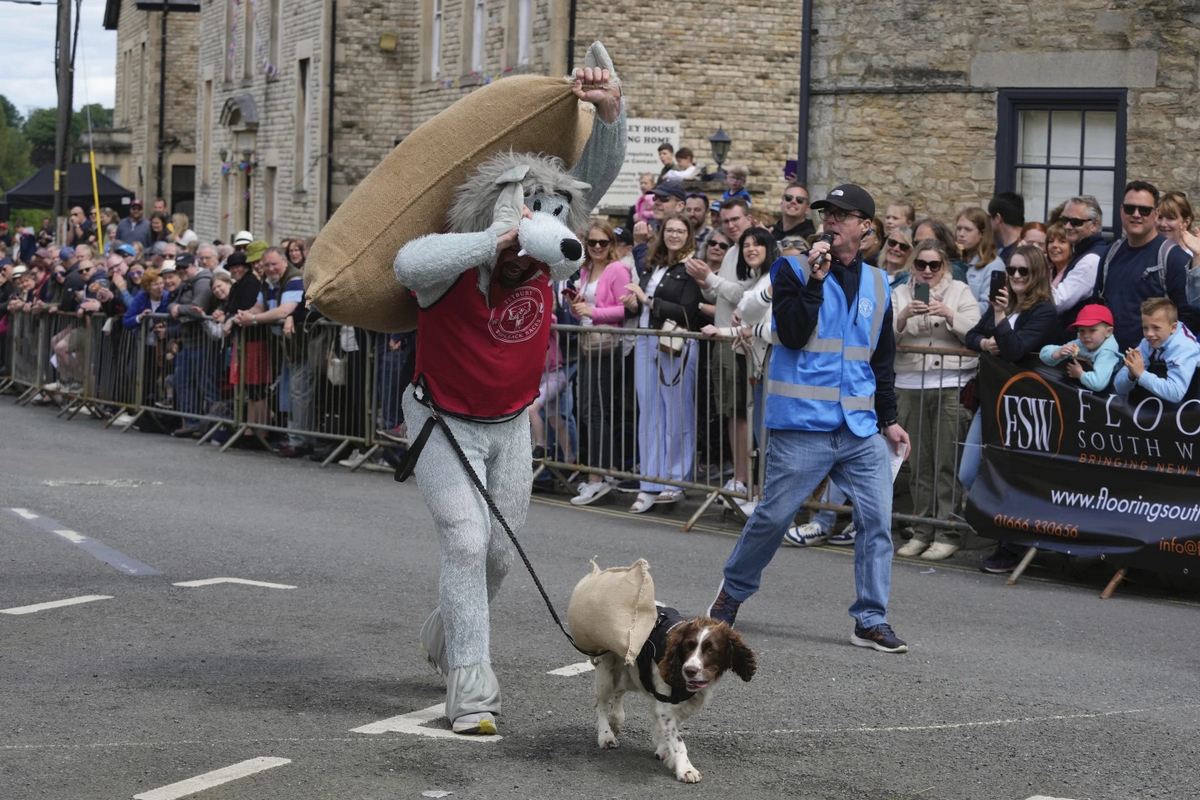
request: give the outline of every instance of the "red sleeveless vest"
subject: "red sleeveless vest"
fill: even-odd
[[[435,404],[451,414],[484,420],[499,420],[514,416],[535,401],[543,372],[551,329],[549,317],[553,303],[552,284],[543,272],[511,290],[492,283],[493,308],[489,308],[487,298],[478,290],[478,268],[466,271],[448,292],[427,309],[419,309],[414,383],[423,377]]]

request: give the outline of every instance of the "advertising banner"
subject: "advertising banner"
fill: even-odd
[[[1193,578],[1200,574],[1200,457],[1196,453],[1200,422],[1200,399],[1169,403],[1138,390],[1127,400],[1113,393],[1093,393],[1066,375],[1065,369],[1046,366],[1033,356],[1017,365],[984,355],[979,374],[984,452],[979,476],[968,498],[967,521],[983,536],[1081,556],[1103,556],[1120,566],[1132,566]]]

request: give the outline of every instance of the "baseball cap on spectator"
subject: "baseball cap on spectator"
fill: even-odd
[[[710,212],[720,212],[721,208],[722,200],[714,200],[709,207]]]
[[[163,262],[159,272],[161,273],[176,272],[176,261],[168,259]]]
[[[871,195],[863,188],[854,184],[843,184],[834,188],[824,199],[812,203],[811,207],[816,210],[833,207],[848,211],[856,211],[868,220],[872,219],[875,215],[875,203]]]
[[[249,242],[245,255],[247,264],[253,264],[259,261],[264,255],[269,246],[268,242],[261,240],[257,240]]]
[[[178,255],[174,261],[175,269],[180,270],[187,269],[195,263],[195,257],[193,254],[184,252]]]
[[[1068,326],[1070,328],[1091,326],[1096,324],[1105,323],[1110,326],[1114,326],[1114,319],[1111,312],[1106,306],[1099,304],[1089,304],[1082,308],[1075,322]]]
[[[9,257],[5,256],[6,257],[0,257],[0,267],[6,266],[10,265],[14,263]]]
[[[14,278],[19,276],[28,272],[28,268],[23,265],[17,265],[14,269],[12,275]]]
[[[114,251],[123,255],[135,257],[137,254],[135,248],[129,244],[123,243],[113,249]]]
[[[674,181],[663,181],[654,188],[652,194],[665,198],[669,197],[685,201],[687,193],[682,184]]]
[[[67,246],[60,249],[58,253],[58,258],[62,261],[75,256],[75,250],[73,247]]]
[[[235,236],[232,243],[235,246],[248,246],[254,241],[253,236],[249,231],[244,230],[238,232]]]
[[[41,259],[48,261],[52,261],[54,258],[54,252],[46,248],[40,248],[35,253],[35,257]]]
[[[618,241],[622,242],[624,244],[633,246],[634,242],[632,231],[624,227],[614,228],[614,233]]]
[[[165,241],[158,241],[153,244],[150,251],[152,255],[159,256],[164,255],[168,243]]]
[[[144,204],[142,200],[136,198],[130,203],[130,207],[143,207],[144,209]]]
[[[7,222],[0,221],[0,230],[7,230],[8,226]]]

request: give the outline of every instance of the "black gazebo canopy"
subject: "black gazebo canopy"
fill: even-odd
[[[4,194],[2,202],[10,208],[53,209],[54,197],[54,173],[52,165],[47,164],[27,179]],[[86,163],[71,163],[68,167],[67,185],[69,205],[79,205],[86,208],[94,203],[94,199],[90,165]],[[100,207],[109,206],[120,210],[123,217],[135,195],[102,173],[96,173]]]

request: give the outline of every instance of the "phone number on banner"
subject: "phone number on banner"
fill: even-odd
[[[1067,524],[1028,518],[1020,518],[1002,514],[998,514],[993,517],[993,523],[998,527],[1021,531],[1066,538],[1078,538],[1079,530],[1077,525]]]

